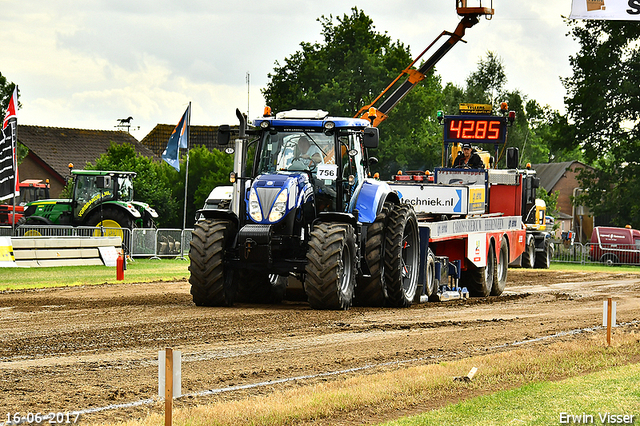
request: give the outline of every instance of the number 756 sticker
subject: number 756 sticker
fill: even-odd
[[[318,179],[331,180],[333,181],[337,179],[337,165],[333,164],[318,164],[317,177]]]

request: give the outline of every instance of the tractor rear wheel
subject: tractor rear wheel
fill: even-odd
[[[384,236],[386,228],[387,217],[390,205],[389,203],[385,203],[381,211],[377,216],[375,220],[367,229],[367,240],[365,243],[365,257],[370,273],[370,277],[357,277],[357,285],[355,291],[354,305],[362,306],[374,306],[379,307],[384,305],[387,298],[387,293],[384,276]]]
[[[416,294],[419,268],[419,244],[417,218],[413,209],[406,205],[396,205],[390,210],[385,238],[385,278],[388,294],[388,301],[391,306],[403,308],[411,305]]]
[[[356,252],[355,247],[354,231],[352,225],[340,224],[319,223],[310,234],[308,246],[305,285],[305,290],[311,307],[315,309],[322,309],[345,310],[349,309],[352,303],[355,285]]]
[[[109,207],[104,207],[102,213],[101,213],[99,208],[93,212],[86,222],[88,226],[111,228],[124,228],[131,229],[134,223],[132,217],[124,211],[117,208]]]
[[[474,265],[470,265],[466,271],[462,271],[460,279],[460,287],[467,287],[467,288],[471,296],[476,297],[488,297],[491,293],[493,285],[496,266],[496,259],[494,246],[490,242],[487,257],[486,267],[475,267]]]
[[[231,306],[234,301],[237,280],[233,279],[234,271],[225,271],[224,260],[226,250],[233,239],[234,227],[229,221],[217,220],[204,220],[195,224],[192,234],[191,248],[189,253],[190,261],[189,270],[191,274],[189,280],[194,303],[198,306]]]

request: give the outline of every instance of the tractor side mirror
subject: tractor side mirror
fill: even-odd
[[[96,179],[96,187],[100,189],[111,188],[112,183],[111,178],[111,176],[97,176]]]
[[[217,139],[218,145],[223,146],[225,146],[229,144],[231,130],[229,125],[220,125],[218,129]]]
[[[364,129],[364,136],[363,143],[366,148],[377,148],[379,143],[379,129],[375,127],[368,127]]]

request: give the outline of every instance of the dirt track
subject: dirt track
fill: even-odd
[[[66,412],[127,403],[153,398],[157,395],[157,350],[169,347],[183,351],[183,394],[293,377],[311,375],[403,360],[471,356],[510,343],[600,325],[603,298],[613,295],[618,301],[618,323],[637,321],[640,317],[640,274],[568,273],[534,270],[511,270],[506,291],[502,297],[417,305],[407,309],[378,309],[354,308],[346,312],[312,311],[304,302],[286,302],[279,306],[238,305],[232,308],[198,308],[192,304],[187,282],[95,286],[5,293],[0,294],[0,411],[0,423],[6,421],[6,412]],[[144,404],[138,407],[113,409],[83,415],[82,423],[145,416],[155,405]],[[272,386],[205,397],[189,397],[178,400],[177,405],[240,397],[250,393],[270,392]],[[292,386],[314,380],[308,379],[278,386]]]

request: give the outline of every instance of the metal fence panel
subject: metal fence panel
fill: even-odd
[[[554,242],[554,252],[553,261],[567,263],[592,264],[619,265],[631,265],[640,266],[640,245],[608,244],[593,244],[589,243],[584,245],[579,243],[569,244],[561,242]]]
[[[143,257],[156,255],[156,228],[134,228],[132,231],[132,247],[131,256],[135,257],[138,256]]]
[[[156,256],[160,257],[171,256],[180,256],[182,253],[181,249],[182,247],[182,230],[178,229],[158,229],[156,235]]]

